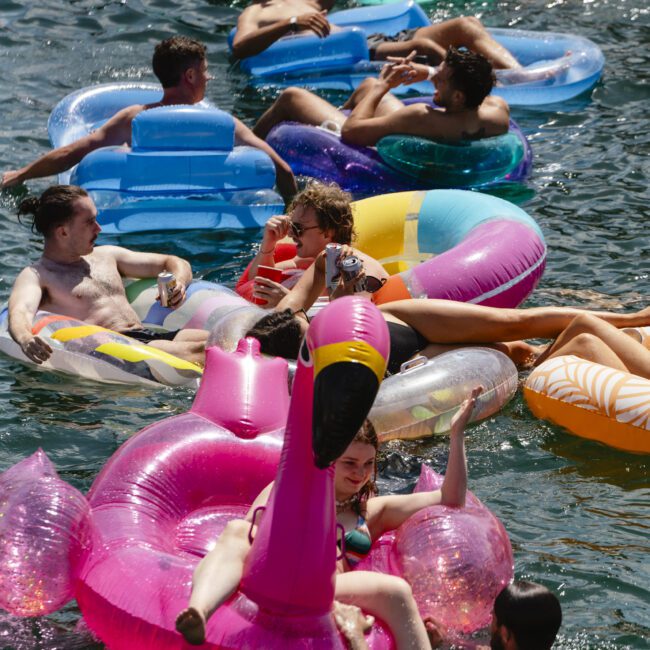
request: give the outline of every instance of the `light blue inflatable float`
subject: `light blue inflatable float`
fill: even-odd
[[[383,61],[370,61],[366,37],[374,33],[395,34],[402,30],[427,26],[431,23],[422,8],[412,0],[346,10],[329,14],[327,20],[343,29],[325,38],[302,34],[284,37],[258,55],[240,61],[241,68],[254,77],[253,85],[260,86],[272,85],[282,87],[298,85],[319,89],[352,91],[368,76],[377,76]],[[511,105],[541,105],[568,100],[593,87],[603,73],[604,57],[599,47],[588,39],[570,34],[509,29],[489,29],[490,34],[514,55],[524,69],[497,71],[497,86],[492,92],[502,97]],[[400,87],[393,92],[405,94],[433,94],[432,82],[421,83]],[[231,47],[236,29],[228,37]]]
[[[76,168],[59,176],[59,182],[80,185],[90,193],[98,208],[98,220],[104,232],[111,233],[179,229],[236,229],[261,227],[271,215],[284,211],[284,202],[273,189],[275,178],[274,165],[266,153],[252,147],[234,146],[234,122],[232,116],[206,103],[190,106],[165,106],[144,111],[132,121],[132,147],[105,147],[89,153]],[[151,84],[116,83],[102,85],[80,90],[66,97],[56,106],[49,119],[48,130],[53,147],[68,144],[90,133],[121,109],[136,104],[147,104],[159,101],[162,95],[160,88]]]

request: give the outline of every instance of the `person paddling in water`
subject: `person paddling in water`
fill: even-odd
[[[365,613],[379,618],[391,628],[398,650],[420,650],[429,648],[440,640],[438,627],[432,618],[422,621],[409,584],[400,577],[365,571],[352,571],[358,562],[369,553],[372,543],[384,533],[398,527],[413,514],[426,507],[440,505],[462,508],[465,502],[467,487],[467,467],[464,442],[464,431],[478,397],[483,390],[480,386],[473,389],[468,399],[463,402],[451,422],[449,456],[443,484],[439,490],[402,495],[376,496],[375,480],[378,440],[372,424],[367,420],[342,455],[335,462],[335,489],[337,520],[345,529],[345,556],[338,564],[335,580],[335,618],[341,631],[355,650],[367,647],[362,632],[370,623],[355,609],[345,609],[346,605],[361,608]],[[234,520],[228,523],[212,550],[201,560],[194,573],[189,606],[177,616],[176,628],[190,644],[200,645],[205,641],[207,620],[216,609],[230,598],[239,585],[250,546],[248,535],[255,509],[267,503],[272,484],[262,491],[251,507],[245,520]]]

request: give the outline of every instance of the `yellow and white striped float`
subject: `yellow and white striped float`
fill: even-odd
[[[529,407],[535,416],[551,421],[582,437],[598,441],[614,447],[628,451],[650,453],[650,380],[573,356],[562,356],[547,360],[531,373],[524,386],[524,394]],[[639,340],[650,349],[650,328],[638,328]]]

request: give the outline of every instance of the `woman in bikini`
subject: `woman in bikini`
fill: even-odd
[[[366,421],[344,453],[335,463],[335,487],[337,518],[345,530],[345,556],[338,566],[335,587],[335,618],[342,605],[353,605],[385,622],[393,634],[398,650],[431,648],[430,636],[438,641],[438,630],[432,619],[422,620],[408,583],[399,577],[364,571],[349,571],[369,552],[373,541],[387,531],[397,528],[413,514],[426,507],[440,505],[459,507],[464,505],[467,486],[467,468],[464,443],[464,430],[482,387],[477,387],[459,409],[451,423],[449,457],[443,484],[440,490],[403,495],[375,496],[374,478],[376,470],[377,436],[370,422]],[[250,547],[248,535],[254,510],[267,502],[273,484],[264,489],[251,507],[246,519],[229,522],[210,553],[204,557],[195,570],[188,608],[179,614],[175,626],[189,643],[200,645],[205,639],[205,624],[210,615],[236,591],[242,576],[244,562]],[[354,635],[346,624],[340,628],[354,647],[364,647],[358,628]]]
[[[433,357],[447,350],[469,345],[488,345],[504,351],[520,367],[527,367],[532,362],[538,363],[551,356],[570,354],[648,378],[650,374],[650,350],[633,337],[621,332],[620,328],[632,328],[650,325],[650,306],[638,312],[625,314],[591,311],[569,307],[538,307],[526,309],[495,308],[447,300],[429,299],[407,299],[379,305],[388,324],[391,344],[388,373],[397,373],[403,362],[418,354]],[[275,311],[262,318],[246,335],[259,339],[263,353],[296,359],[301,339],[308,327],[306,312],[325,288],[325,254],[321,253],[303,275],[297,284],[278,304]],[[363,270],[358,276],[347,281],[342,278],[330,299],[353,293],[358,278],[371,275]],[[521,339],[558,339],[555,343],[544,350]],[[367,291],[382,287],[381,279],[371,276]],[[354,250],[343,246],[342,257],[354,254]]]

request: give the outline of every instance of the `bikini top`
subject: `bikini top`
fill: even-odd
[[[364,516],[359,514],[355,528],[345,533],[344,538],[344,555],[349,565],[353,568],[367,556],[370,551],[372,544],[371,536]]]

